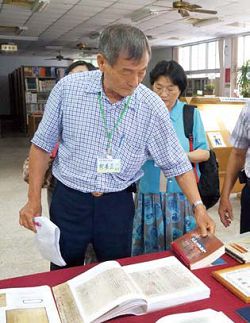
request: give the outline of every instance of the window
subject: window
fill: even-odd
[[[181,47],[179,49],[179,61],[185,71],[189,72],[194,71],[198,71],[211,70],[219,69],[219,57],[218,44],[217,40],[212,42],[208,42],[189,46]]]
[[[181,66],[182,64],[183,69],[186,71],[187,71],[191,68],[189,68],[190,64],[190,47],[188,46],[184,47],[179,48],[179,62]]]
[[[218,46],[218,42],[209,42],[211,43],[207,43],[207,69],[219,69],[219,55]]]
[[[238,67],[240,67],[248,60],[250,60],[250,35],[244,35],[246,36],[242,36],[238,37]]]
[[[191,47],[191,63],[190,70],[194,71],[197,70],[204,70],[206,67],[206,45],[208,44],[202,43],[204,44],[200,44],[192,46]]]

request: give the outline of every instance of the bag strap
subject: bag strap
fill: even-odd
[[[193,123],[194,117],[194,109],[198,106],[185,104],[183,107],[183,116],[184,132],[189,141],[189,151],[193,151],[194,150],[193,145],[193,127],[194,121]],[[199,180],[195,164],[193,164],[193,168],[196,180],[197,184]]]
[[[191,134],[192,137],[193,135],[193,121],[194,109],[198,107],[197,106],[185,104],[183,107],[183,115],[184,131],[185,135],[189,140]]]

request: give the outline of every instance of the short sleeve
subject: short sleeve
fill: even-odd
[[[61,105],[62,99],[62,81],[59,81],[52,90],[47,101],[43,117],[35,134],[31,141],[35,145],[48,152],[51,152],[54,148],[59,139],[61,131],[61,127],[62,109]]]
[[[194,108],[194,125],[193,129],[194,145],[194,149],[201,149],[208,150],[209,148],[207,141],[206,134],[203,123],[201,117],[200,112],[197,107],[195,110]]]

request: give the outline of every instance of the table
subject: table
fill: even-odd
[[[127,316],[119,317],[108,322],[122,323],[139,322],[148,323],[152,323],[163,316],[178,313],[195,311],[203,309],[210,308],[218,311],[222,311],[235,322],[240,323],[246,322],[238,316],[235,312],[236,309],[243,307],[247,305],[225,288],[211,276],[211,271],[238,264],[235,260],[225,254],[223,257],[227,264],[195,270],[192,272],[199,277],[211,290],[211,295],[209,299],[201,300],[186,304],[180,305],[144,315],[142,316]],[[62,269],[58,271],[46,272],[32,275],[0,280],[0,288],[21,287],[27,287],[45,285],[54,286],[68,280],[92,267],[94,264],[90,265],[75,267],[66,269]],[[168,251],[128,258],[120,259],[118,260],[121,265],[127,265],[161,258],[172,255],[172,252]]]

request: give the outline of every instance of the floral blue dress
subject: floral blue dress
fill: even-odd
[[[138,184],[138,192],[136,196],[136,207],[133,230],[132,241],[132,255],[137,255],[141,254],[161,251],[170,249],[171,242],[175,239],[187,232],[195,228],[196,224],[191,205],[185,196],[174,178],[170,178],[166,179],[160,169],[153,160],[148,160],[143,166],[144,175],[140,180]],[[183,110],[184,102],[177,101],[170,113],[170,117],[182,147],[187,153],[189,150],[189,143],[184,133],[183,116]],[[208,149],[204,127],[198,109],[194,109],[194,115],[193,140],[194,149]],[[198,176],[199,171],[197,167]]]

